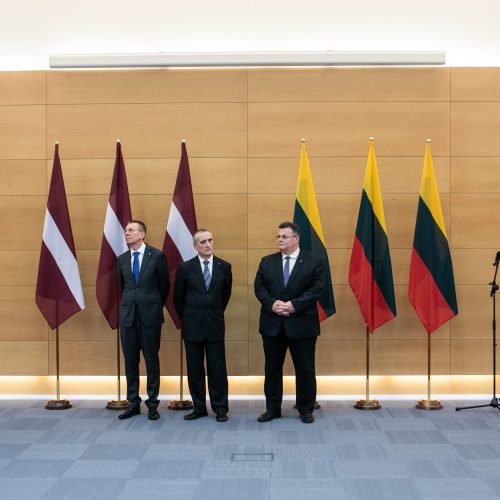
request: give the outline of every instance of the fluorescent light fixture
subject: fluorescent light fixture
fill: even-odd
[[[127,68],[150,67],[216,67],[301,66],[361,66],[384,65],[445,65],[445,51],[439,51],[407,52],[403,51],[367,52],[344,52],[324,51],[322,52],[191,52],[116,54],[55,54],[49,56],[49,68]]]

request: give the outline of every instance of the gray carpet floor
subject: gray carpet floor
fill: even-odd
[[[213,415],[188,423],[182,418],[185,413],[167,410],[165,400],[160,406],[161,420],[149,421],[144,407],[142,414],[125,421],[117,420],[117,412],[104,409],[104,401],[74,401],[72,410],[50,411],[43,409],[44,401],[24,400],[1,400],[0,405],[0,499],[173,499],[177,500],[380,499],[484,499],[500,497],[500,411],[491,407],[456,412],[455,407],[475,403],[458,401],[446,402],[442,411],[422,411],[412,408],[414,401],[382,401],[382,410],[365,412],[352,409],[352,401],[325,401],[315,415],[315,424],[302,424],[290,401],[284,403],[283,418],[260,425],[255,419],[263,409],[263,401],[230,401],[230,420],[225,423],[217,423]]]

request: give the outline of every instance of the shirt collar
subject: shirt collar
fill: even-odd
[[[210,261],[209,262],[211,266],[213,263],[213,254],[209,257],[211,258],[206,259],[202,257],[198,254],[197,255],[201,264],[203,265],[204,261],[206,260]]]
[[[298,249],[292,253],[293,254],[288,255],[291,259],[297,259],[298,256],[300,252],[300,248],[296,248]],[[284,260],[287,256],[287,255],[286,255],[282,253],[282,260]]]
[[[143,255],[144,255],[145,251],[146,245],[144,242],[139,249],[135,250],[131,249],[130,250],[132,256],[134,252],[138,252]]]

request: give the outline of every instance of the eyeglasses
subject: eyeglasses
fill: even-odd
[[[290,235],[292,236],[284,235],[277,235],[275,236],[276,240],[278,240],[282,239],[286,240],[290,238],[296,238],[299,236],[297,235]]]

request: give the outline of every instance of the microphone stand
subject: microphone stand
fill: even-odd
[[[457,407],[456,411],[467,409],[490,407],[500,409],[499,401],[496,395],[496,321],[496,292],[500,289],[496,282],[497,275],[500,259],[500,251],[498,251],[493,265],[495,269],[493,281],[488,284],[491,285],[490,297],[492,297],[493,311],[492,329],[493,337],[493,396],[491,402],[487,404],[463,407]]]

